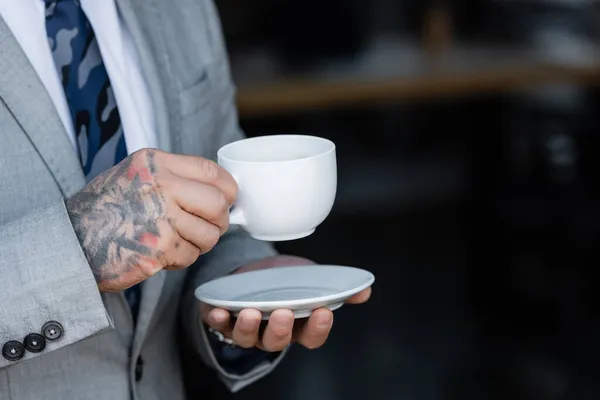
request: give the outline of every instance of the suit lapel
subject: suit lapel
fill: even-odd
[[[134,0],[117,0],[116,2],[121,16],[126,24],[138,52],[141,66],[153,103],[159,147],[166,151],[173,151],[174,138],[179,134],[179,112],[173,107],[168,104],[176,104],[177,92],[169,75],[170,69],[165,40],[159,27],[161,23],[160,16],[156,11],[157,7],[154,0],[145,0],[141,3]],[[159,302],[166,278],[166,271],[161,271],[143,283],[141,300],[132,352],[132,357],[137,357],[140,351],[147,332],[151,328],[156,308]]]
[[[116,0],[117,7],[132,37],[139,56],[142,71],[152,99],[155,114],[156,130],[159,148],[165,151],[173,151],[173,145],[177,140],[180,128],[180,119],[178,109],[172,105],[177,105],[177,91],[170,73],[171,69],[165,39],[160,28],[162,23],[155,0]]]
[[[34,146],[52,174],[64,197],[69,198],[85,185],[85,178],[79,160],[55,107],[43,84],[4,20],[0,16],[0,98],[6,105]]]
[[[165,281],[167,272],[162,270],[142,283],[142,296],[138,313],[137,321],[132,350],[132,356],[137,357],[147,333],[152,324],[155,310],[159,302]]]

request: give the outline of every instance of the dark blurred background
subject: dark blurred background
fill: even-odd
[[[192,373],[189,385],[192,398],[205,398],[209,386],[215,399],[310,400],[418,400],[525,399],[529,400],[600,399],[600,319],[596,273],[600,233],[600,133],[598,85],[600,81],[600,6],[591,0],[439,0],[288,0],[218,0],[238,93],[241,124],[249,136],[288,132],[309,133],[330,138],[338,144],[339,174],[338,197],[330,218],[309,238],[277,244],[278,250],[311,258],[319,262],[369,268],[376,276],[373,299],[366,305],[339,309],[330,341],[321,349],[312,352],[295,346],[274,374],[233,396],[216,383]]]

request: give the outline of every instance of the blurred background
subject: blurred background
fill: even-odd
[[[335,313],[336,323],[329,342],[316,352],[294,347],[275,373],[237,394],[228,394],[220,385],[193,374],[188,383],[192,398],[205,396],[209,388],[217,399],[308,400],[432,400],[509,399],[546,400],[600,399],[600,317],[596,274],[600,233],[600,97],[600,4],[591,0],[328,0],[324,1],[218,0],[238,95],[241,124],[249,136],[288,132],[316,134],[334,140],[338,147],[339,182],[337,202],[329,219],[309,238],[276,244],[280,251],[304,256],[320,262],[363,267],[376,274],[373,299],[366,306],[344,307]]]

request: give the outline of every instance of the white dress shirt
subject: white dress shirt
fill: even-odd
[[[81,0],[82,7],[94,30],[105,66],[115,94],[128,151],[131,153],[141,148],[158,146],[150,97],[146,83],[142,75],[138,55],[129,32],[119,15],[114,0]],[[45,22],[45,5],[43,0],[0,0],[0,14],[10,29],[39,76],[50,96],[67,131],[74,148],[78,148],[72,120],[64,90],[54,63],[47,37]]]

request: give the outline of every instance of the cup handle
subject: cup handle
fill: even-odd
[[[230,216],[229,221],[230,225],[238,225],[243,226],[247,225],[247,222],[243,212],[240,208],[234,205],[232,210],[230,212]],[[239,178],[236,176],[232,174],[232,176],[239,186]]]
[[[236,225],[245,226],[247,223],[244,215],[242,210],[238,207],[235,207],[230,213],[230,217],[229,221],[230,225]]]

